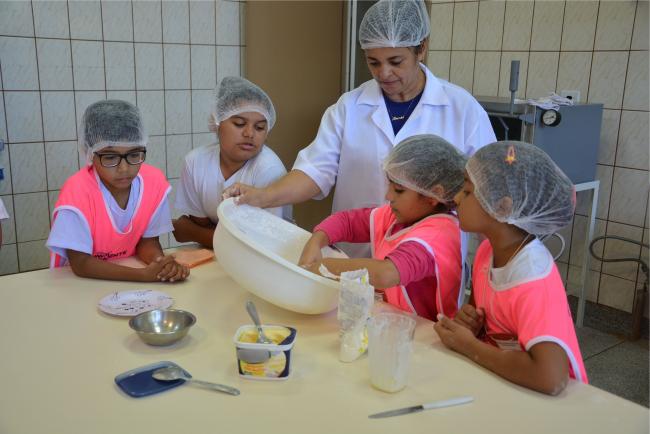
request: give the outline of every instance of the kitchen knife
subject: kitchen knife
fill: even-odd
[[[373,414],[368,416],[370,418],[384,418],[419,412],[425,410],[442,408],[464,404],[472,402],[475,398],[468,396],[464,397],[461,397],[427,403],[419,405],[402,408]]]

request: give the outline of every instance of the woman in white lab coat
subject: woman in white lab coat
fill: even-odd
[[[364,207],[375,207],[385,202],[386,182],[381,163],[395,145],[406,138],[418,134],[434,134],[444,138],[467,155],[496,140],[488,116],[476,100],[464,89],[435,77],[422,62],[426,52],[429,33],[429,18],[422,0],[383,0],[370,7],[362,21],[359,31],[359,40],[373,79],[342,95],[337,102],[325,111],[315,140],[299,153],[292,169],[287,175],[266,188],[258,189],[242,184],[233,185],[225,194],[231,196],[239,196],[238,202],[264,207],[273,207],[303,202],[311,198],[320,199],[328,195],[332,187],[336,185],[333,203],[333,211]],[[354,256],[362,256],[364,252],[347,246],[343,249]]]

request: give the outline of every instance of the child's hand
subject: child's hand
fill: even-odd
[[[169,262],[165,265],[161,271],[156,277],[161,281],[167,281],[172,282],[185,280],[190,274],[189,267],[183,265],[176,262],[174,257],[172,256],[173,261]]]
[[[170,281],[183,280],[189,275],[189,269],[175,262],[174,256],[169,255],[167,256],[160,256],[154,260],[143,269],[145,281],[165,281],[166,279]]]
[[[323,259],[321,251],[321,247],[328,245],[329,240],[326,234],[321,231],[316,231],[305,244],[300,258],[298,264],[300,266],[308,269],[315,264],[315,262],[318,266]],[[319,269],[317,265],[316,270]]]
[[[317,261],[307,264],[301,265],[301,267],[315,274],[320,275],[321,275],[319,270],[321,263],[321,261]]]
[[[174,258],[171,256],[159,256],[150,263],[142,270],[144,274],[144,280],[147,281],[154,282],[159,280],[159,275],[163,270],[169,263],[174,262]]]
[[[455,351],[467,356],[470,348],[473,342],[478,341],[469,329],[450,319],[440,314],[438,316],[438,322],[434,323],[434,328],[445,346]]]
[[[464,304],[455,316],[454,321],[463,326],[468,328],[476,337],[483,327],[484,326],[485,316],[484,310],[481,308],[476,309],[475,307],[470,304]]]
[[[299,266],[306,268],[316,263],[320,263],[322,260],[321,248],[317,242],[315,242],[313,237],[306,243],[298,263]]]

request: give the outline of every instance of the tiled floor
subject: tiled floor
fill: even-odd
[[[647,407],[649,406],[649,373],[648,340],[640,339],[634,342],[630,342],[609,334],[587,327],[577,329],[578,337],[590,384],[632,401],[636,402]]]
[[[608,310],[596,305],[588,304],[585,317],[585,327],[576,329],[581,350],[590,384],[647,407],[649,406],[649,350],[647,321],[644,324],[643,338],[635,341],[627,341],[624,336],[629,330],[630,316],[614,310]]]

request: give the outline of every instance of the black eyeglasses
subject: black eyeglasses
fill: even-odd
[[[146,150],[138,150],[136,151],[132,151],[125,154],[111,153],[99,153],[95,152],[94,154],[98,156],[100,160],[100,164],[104,167],[110,168],[120,165],[123,158],[130,165],[137,165],[141,164],[145,161],[146,155]]]

